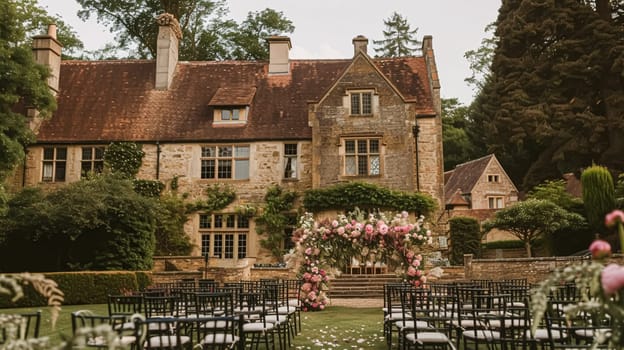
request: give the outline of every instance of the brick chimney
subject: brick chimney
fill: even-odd
[[[59,87],[59,80],[61,61],[61,53],[62,45],[57,39],[57,29],[56,24],[49,24],[47,34],[38,35],[33,37],[33,41],[32,48],[34,60],[39,64],[45,65],[50,68],[51,74],[47,79],[48,85],[56,97]]]
[[[361,51],[362,51],[366,54],[367,54],[367,50],[368,40],[365,36],[361,35],[358,35],[352,39],[352,41],[354,48],[354,57]]]
[[[283,36],[270,36],[267,40],[269,44],[269,75],[276,74],[289,74],[289,51],[291,48],[291,42],[289,37]]]
[[[157,42],[156,65],[155,89],[165,90],[170,87],[178,60],[178,45],[179,41],[182,37],[182,33],[177,19],[170,13],[164,13],[158,16],[156,20],[159,26]]]

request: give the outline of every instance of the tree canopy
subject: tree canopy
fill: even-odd
[[[497,155],[515,182],[522,184],[521,188],[527,189],[544,180],[559,178],[561,173],[579,170],[595,161],[617,171],[624,171],[624,135],[621,135],[624,124],[624,50],[621,13],[624,9],[624,3],[605,0],[588,1],[570,0],[555,2],[537,2],[525,0],[504,0],[496,24],[496,45],[489,74],[471,112],[473,143],[486,148]]]
[[[483,230],[487,232],[495,228],[508,231],[524,242],[528,257],[531,257],[531,245],[537,238],[546,236],[560,229],[567,227],[576,227],[583,226],[585,222],[584,218],[577,214],[569,212],[547,200],[530,199],[520,202],[496,212],[494,218],[483,222]]]
[[[30,46],[23,45],[26,40],[26,32],[24,28],[23,8],[19,7],[15,1],[5,1],[0,3],[0,73],[0,126],[0,183],[4,181],[18,163],[23,159],[25,146],[31,142],[34,136],[23,114],[18,111],[19,107],[32,107],[39,111],[41,116],[45,116],[55,109],[56,105],[52,94],[47,85],[46,79],[49,73],[46,67],[35,63]]]
[[[460,104],[457,98],[452,98],[448,99],[442,99],[442,114],[443,136],[444,168],[445,171],[452,170],[456,165],[478,157],[480,153],[473,144],[467,132],[467,126],[470,121],[468,120],[469,107]]]
[[[398,57],[414,55],[422,43],[416,39],[417,28],[412,29],[406,18],[404,18],[401,14],[394,12],[388,19],[384,20],[385,30],[383,31],[384,39],[378,40],[373,40],[373,43],[379,47],[373,48],[379,57]]]
[[[268,48],[264,41],[267,36],[294,32],[294,26],[282,13],[268,8],[262,11],[250,12],[245,20],[240,24],[227,18],[228,10],[225,0],[144,0],[133,2],[118,0],[76,0],[82,7],[78,14],[80,18],[85,19],[95,16],[99,22],[107,26],[117,37],[116,49],[128,51],[141,58],[152,58],[156,56],[156,39],[158,31],[155,17],[163,12],[172,13],[179,22],[182,32],[182,37],[179,49],[179,59],[191,61],[203,60],[242,59],[263,59],[268,57]]]

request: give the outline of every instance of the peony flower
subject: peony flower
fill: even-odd
[[[596,259],[601,259],[607,257],[611,255],[611,247],[609,243],[603,240],[596,240],[591,243],[591,244],[589,248],[593,258]]]
[[[304,293],[306,293],[310,291],[312,287],[311,283],[303,283],[301,289]]]
[[[624,285],[624,267],[617,264],[608,264],[603,270],[601,274],[601,282],[604,293],[608,296],[612,295],[619,291]]]
[[[343,227],[339,227],[337,230],[338,234],[343,235],[345,232],[345,228]]]
[[[339,224],[337,220],[333,220],[332,222],[332,226],[335,228],[338,227]]]
[[[365,227],[365,232],[370,235],[371,234],[373,233],[374,229],[372,225],[371,224],[367,224]]]
[[[351,232],[351,237],[355,238],[359,237],[361,233],[359,232],[361,231],[355,230]]]
[[[416,276],[417,272],[417,271],[414,267],[410,266],[407,270],[407,275],[412,276],[412,277]]]
[[[303,274],[303,278],[306,282],[307,281],[311,278],[312,275],[309,273],[307,272]]]
[[[608,227],[612,227],[618,223],[618,222],[623,223],[624,223],[624,212],[620,210],[613,210],[613,211],[605,216],[605,225]]]
[[[322,310],[326,307],[325,306],[322,302],[319,306],[319,309]]]
[[[382,235],[386,235],[388,232],[388,226],[385,224],[383,224],[379,226],[379,231]]]
[[[412,266],[417,267],[421,265],[419,264],[421,264],[419,260],[415,259],[414,259],[412,263]]]
[[[312,301],[316,299],[317,297],[316,292],[312,291],[310,293],[309,291],[307,298]]]
[[[311,255],[312,253],[312,249],[313,248],[309,247],[305,250],[305,254],[307,255]]]

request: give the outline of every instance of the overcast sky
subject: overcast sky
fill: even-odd
[[[418,28],[417,38],[421,40],[424,35],[431,35],[441,84],[442,98],[458,97],[463,104],[469,104],[473,98],[473,91],[463,80],[470,75],[467,60],[463,57],[466,51],[478,48],[485,35],[484,28],[496,19],[501,0],[307,0],[227,0],[231,18],[239,22],[244,19],[249,11],[258,11],[268,7],[280,11],[294,23],[295,31],[290,35],[293,46],[290,57],[303,59],[328,58],[348,58],[353,56],[352,38],[360,34],[369,38],[369,55],[374,56],[372,40],[383,39],[384,21],[395,11],[407,18],[412,28]],[[50,13],[59,15],[76,30],[87,49],[92,50],[102,48],[106,42],[114,41],[114,36],[93,20],[86,24],[76,17],[76,13],[81,7],[73,0],[39,0],[40,4],[47,8]]]

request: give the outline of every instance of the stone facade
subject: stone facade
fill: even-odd
[[[10,183],[17,189],[26,186],[54,187],[81,180],[83,147],[105,147],[112,141],[137,142],[145,153],[137,178],[162,181],[168,191],[174,191],[191,201],[205,198],[205,189],[217,183],[231,186],[236,193],[236,200],[217,214],[232,215],[242,206],[263,207],[267,188],[274,185],[303,194],[305,190],[326,187],[342,182],[360,181],[407,192],[421,191],[431,195],[442,209],[444,201],[440,88],[430,35],[423,38],[423,57],[373,59],[366,52],[365,38],[357,37],[353,59],[331,60],[293,60],[289,58],[290,40],[284,37],[272,37],[269,41],[270,61],[196,62],[177,62],[176,22],[169,15],[159,18],[158,52],[155,62],[143,60],[53,62],[53,72],[60,72],[59,81],[58,109],[51,118],[43,122],[35,144],[29,146],[25,163]],[[246,179],[202,179],[202,146],[248,146],[249,155]],[[209,269],[232,269],[223,278],[250,278],[253,264],[275,262],[268,250],[261,247],[254,220],[249,220],[244,258],[211,259]],[[346,171],[345,157],[346,151],[345,140],[368,140],[378,142],[377,155],[366,166],[376,171]],[[64,179],[43,179],[45,147],[59,147],[67,150]],[[203,232],[200,228],[200,213],[194,213],[184,227],[194,245],[192,255],[198,257],[202,254]],[[286,144],[296,144],[296,178],[285,177]],[[353,114],[352,94],[366,94],[366,110]],[[244,118],[227,120],[223,111],[230,110],[244,111]],[[180,264],[182,270],[195,272],[196,259]],[[299,200],[293,213],[303,209]]]

